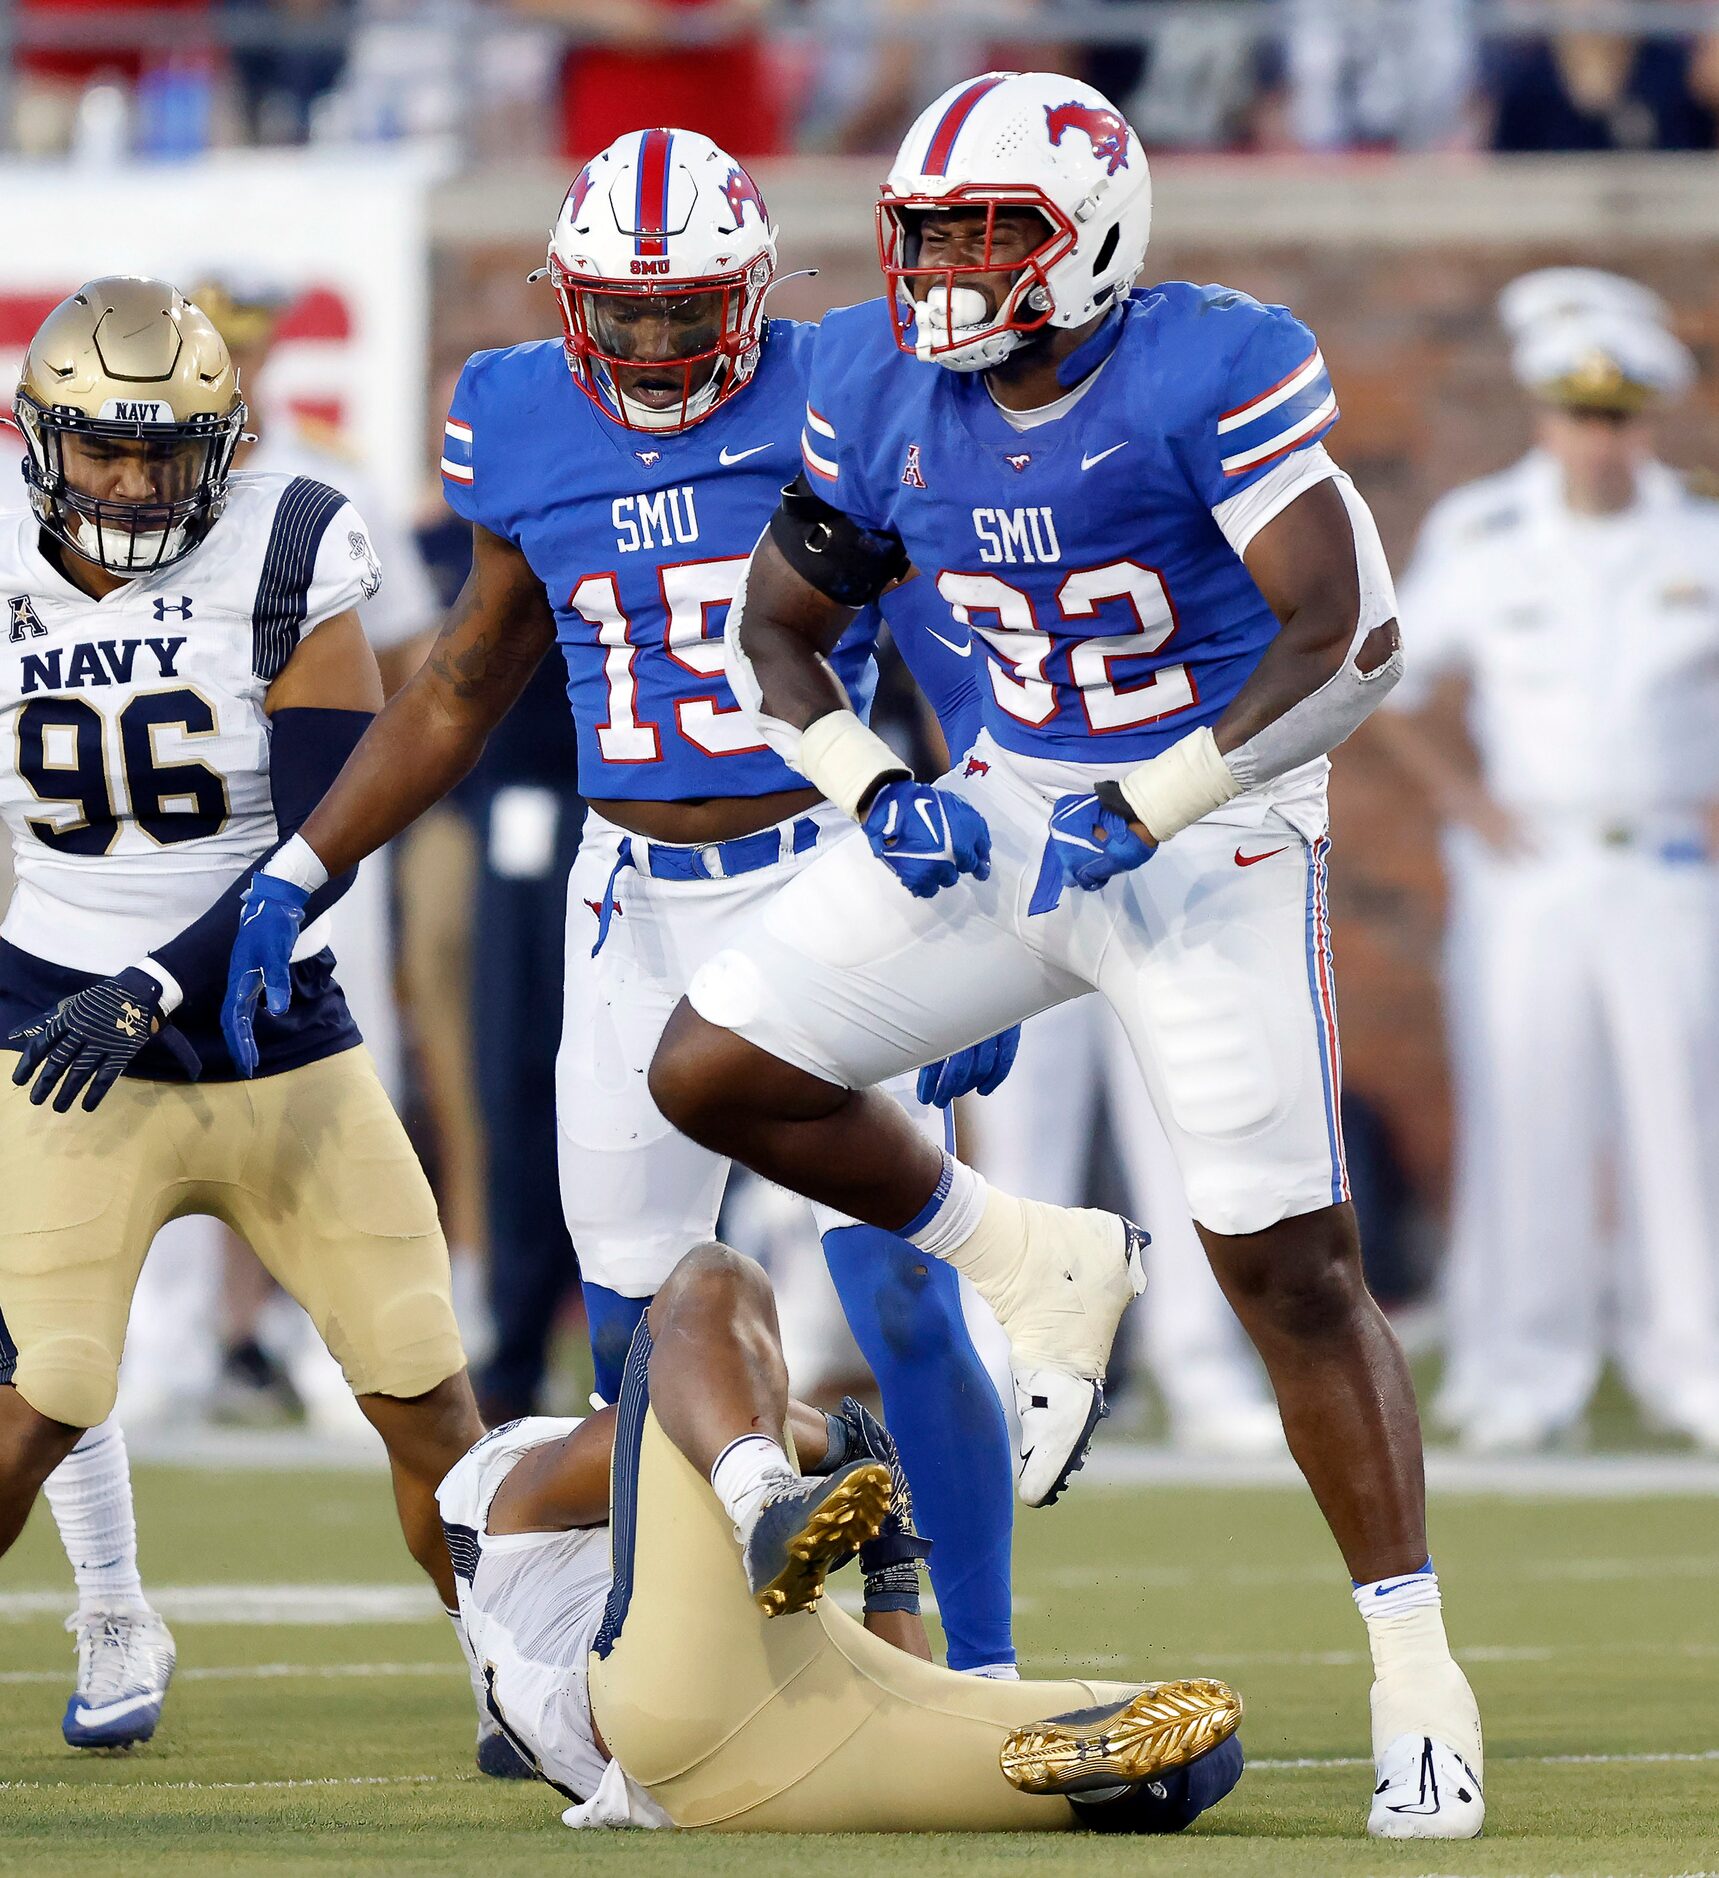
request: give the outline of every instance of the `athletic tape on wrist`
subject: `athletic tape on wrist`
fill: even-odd
[[[1141,823],[1156,842],[1164,841],[1241,794],[1241,787],[1220,753],[1211,730],[1203,726],[1123,777],[1118,785],[1136,820]]]
[[[888,778],[910,778],[910,770],[884,740],[861,721],[851,710],[834,710],[817,719],[801,733],[798,769],[822,794],[856,821],[862,820],[862,807],[875,787]]]
[[[329,881],[329,871],[302,834],[294,834],[267,862],[259,871],[297,886],[307,894],[316,892]]]
[[[154,980],[161,990],[160,1013],[164,1017],[173,1013],[183,1001],[184,995],[183,988],[175,976],[157,959],[151,955],[139,960],[136,968]]]

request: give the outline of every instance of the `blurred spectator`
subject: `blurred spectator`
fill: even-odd
[[[324,43],[297,43],[290,39],[271,47],[246,47],[235,50],[231,61],[248,138],[252,142],[272,144],[304,143],[310,135],[313,106],[336,85],[346,67],[348,52],[344,38]],[[355,0],[220,0],[227,11],[235,16],[272,17],[285,29],[321,27],[336,35],[351,19]]]
[[[147,76],[184,62],[171,60],[165,51],[115,44],[88,47],[38,48],[22,51],[17,58],[17,94],[14,105],[14,142],[27,155],[60,155],[73,144],[85,95],[92,86],[115,88],[120,106],[120,133],[123,142],[126,94]],[[63,27],[70,35],[87,23],[79,17],[92,13],[113,14],[199,13],[207,11],[211,0],[14,0],[20,14]]]
[[[1719,504],[1697,498],[1653,453],[1652,415],[1690,386],[1693,362],[1632,282],[1560,269],[1505,295],[1506,316],[1525,321],[1513,365],[1536,406],[1537,447],[1515,467],[1454,492],[1432,511],[1400,593],[1408,672],[1375,729],[1447,822],[1451,905],[1447,1012],[1458,1095],[1458,1172],[1448,1284],[1448,1367],[1438,1410],[1479,1453],[1536,1449],[1577,1427],[1608,1356],[1616,1356],[1651,1421],[1719,1450],[1719,698]]]
[[[1488,86],[1494,107],[1491,147],[1502,152],[1555,152],[1712,149],[1719,140],[1719,64],[1713,40],[1634,38],[1622,34],[1571,30],[1557,37],[1508,41],[1497,46],[1488,62]]]
[[[1233,147],[1248,140],[1252,112],[1267,63],[1250,24],[1224,8],[1206,11],[1186,10],[1161,18],[1150,36],[1138,42],[1092,45],[1073,63],[1056,68],[1075,71],[1119,104],[1149,148],[1216,149]],[[1102,5],[1127,5],[1129,0],[1101,0]]]
[[[566,54],[561,73],[561,152],[581,162],[639,125],[677,125],[704,133],[740,159],[776,154],[784,147],[784,111],[772,59],[758,28],[768,0],[509,0],[514,14],[572,29],[578,40]]]
[[[1273,107],[1261,115],[1261,142],[1317,150],[1437,148],[1466,140],[1475,55],[1469,0],[1374,0],[1374,4],[1354,5],[1348,0],[1279,0],[1278,64]]]

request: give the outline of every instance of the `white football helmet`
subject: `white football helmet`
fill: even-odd
[[[947,91],[914,121],[883,187],[877,212],[879,245],[898,343],[919,357],[961,371],[983,370],[1002,362],[1029,335],[1047,326],[1080,327],[1126,294],[1142,267],[1150,231],[1151,185],[1143,146],[1122,115],[1093,86],[1052,73],[991,73]],[[985,209],[987,256],[997,209],[1038,210],[1047,224],[1044,243],[1020,262],[918,268],[918,223],[931,210]],[[962,277],[997,273],[1003,265],[1017,272],[1000,306]]]
[[[656,128],[626,133],[584,166],[567,193],[550,237],[546,270],[560,301],[568,362],[575,380],[607,415],[629,428],[655,432],[682,431],[706,417],[751,378],[760,357],[764,298],[776,271],[775,233],[756,185],[743,167],[704,135],[679,129]]]

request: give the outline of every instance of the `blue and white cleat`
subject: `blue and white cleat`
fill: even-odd
[[[1371,1837],[1400,1839],[1471,1839],[1480,1836],[1486,1816],[1482,1783],[1458,1751],[1432,1737],[1404,1734],[1391,1741],[1377,1760],[1377,1779],[1366,1828]]]
[[[65,1627],[77,1633],[77,1686],[63,1717],[62,1732],[67,1745],[77,1748],[124,1749],[149,1740],[156,1730],[176,1661],[175,1643],[163,1620],[153,1611],[96,1611],[75,1613]]]
[[[766,1616],[775,1617],[811,1609],[821,1596],[826,1576],[877,1535],[890,1508],[892,1480],[888,1465],[866,1459],[841,1468],[828,1476],[792,1480],[767,1498],[743,1537],[744,1568],[756,1603]]]

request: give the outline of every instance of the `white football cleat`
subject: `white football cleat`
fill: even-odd
[[[153,1610],[84,1611],[67,1620],[67,1628],[77,1633],[77,1681],[62,1722],[62,1735],[69,1746],[84,1748],[125,1748],[150,1739],[156,1728],[176,1661],[175,1643],[163,1620]]]
[[[1391,1741],[1376,1762],[1377,1781],[1367,1822],[1369,1836],[1398,1839],[1473,1839],[1481,1834],[1486,1808],[1480,1781],[1456,1750],[1429,1736],[1404,1734]]]
[[[1103,1378],[1116,1332],[1126,1306],[1145,1289],[1144,1250],[1149,1241],[1144,1230],[1120,1216],[1092,1209],[1070,1209],[1021,1200],[1025,1239],[1024,1254],[1008,1308],[996,1312],[1011,1345],[1011,1365],[1022,1432],[1017,1478],[1019,1498],[1032,1506],[1051,1505],[1084,1461],[1096,1425],[1105,1413]]]

